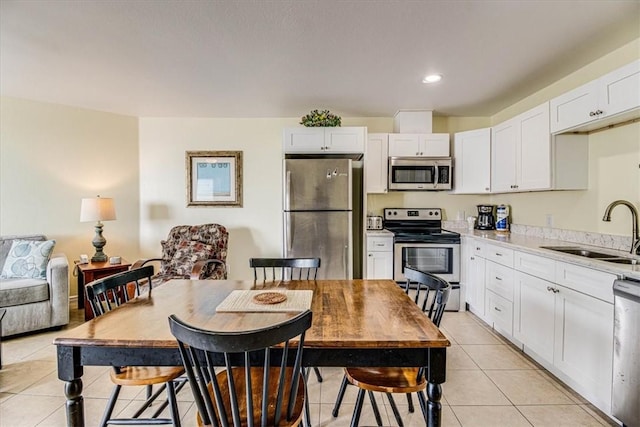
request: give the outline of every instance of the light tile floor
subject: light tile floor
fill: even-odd
[[[567,426],[590,426],[617,425],[519,351],[470,313],[446,312],[443,319],[442,329],[453,345],[448,351],[447,381],[443,387],[443,425],[468,427]],[[57,379],[55,349],[51,342],[59,330],[3,340],[3,368],[0,372],[0,427],[47,426],[55,427],[65,425],[63,384]],[[310,376],[309,387],[310,408],[313,426],[349,426],[356,393],[355,387],[348,387],[339,416],[333,419],[331,412],[342,375],[341,368],[323,368],[324,383],[318,383],[314,375]],[[86,425],[98,425],[112,387],[108,377],[109,367],[87,367],[83,376]],[[143,388],[124,388],[115,410],[123,416],[131,414],[144,395]],[[178,395],[180,413],[184,425],[195,425],[195,409],[188,385]],[[406,426],[425,426],[416,401],[416,412],[410,415],[405,398],[398,396],[397,401]],[[385,426],[397,426],[387,400],[379,396],[378,401]],[[368,399],[365,400],[360,426],[376,426]],[[72,310],[71,327],[82,322],[82,311]]]

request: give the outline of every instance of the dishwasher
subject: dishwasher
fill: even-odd
[[[613,285],[614,299],[614,338],[612,408],[612,415],[628,427],[640,427],[640,281],[627,278],[622,280],[615,280]]]

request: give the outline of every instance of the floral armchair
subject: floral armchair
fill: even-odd
[[[171,279],[227,279],[226,262],[228,239],[228,232],[224,226],[217,224],[204,224],[194,226],[184,225],[176,226],[171,229],[167,239],[161,241],[162,249],[162,257],[139,260],[135,262],[132,268],[138,268],[152,261],[160,261],[160,268],[158,274],[154,275],[152,279],[154,287]]]

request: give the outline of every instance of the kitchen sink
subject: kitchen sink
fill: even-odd
[[[603,261],[621,264],[635,265],[640,263],[637,259],[621,257],[620,256],[593,251],[578,247],[556,246],[540,246],[541,249],[547,249],[564,253],[588,258]]]
[[[565,247],[545,246],[541,246],[542,249],[548,249],[569,254],[576,255],[589,258],[603,259],[610,258],[619,258],[618,256],[604,253],[597,252],[577,247]]]

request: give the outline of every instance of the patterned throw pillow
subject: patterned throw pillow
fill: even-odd
[[[55,244],[55,240],[40,241],[28,240],[14,240],[11,247],[0,275],[1,278],[46,278],[46,267],[52,252]]]
[[[189,276],[194,265],[198,261],[208,259],[213,249],[213,245],[206,244],[196,241],[192,241],[188,242],[181,242],[179,246],[167,266],[167,270],[178,276]]]

